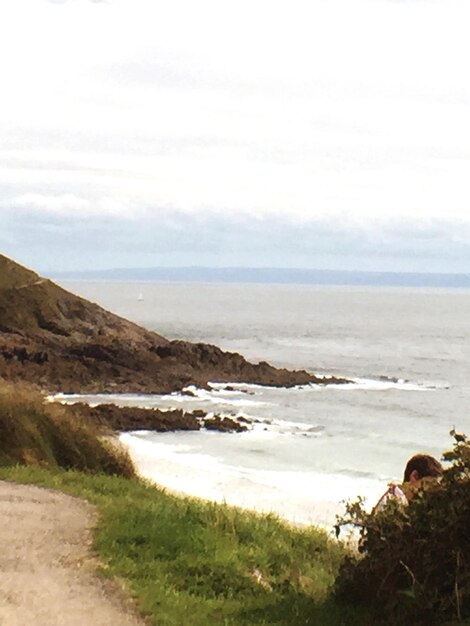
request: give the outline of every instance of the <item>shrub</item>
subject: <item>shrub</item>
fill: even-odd
[[[135,472],[131,461],[126,452],[118,447],[106,433],[89,419],[78,415],[68,407],[55,404],[47,404],[39,393],[24,386],[4,384],[0,384],[0,465],[13,465],[17,464],[34,465],[51,468],[58,467],[95,473],[100,472],[131,477]]]
[[[349,602],[368,604],[374,611],[373,624],[428,626],[435,624],[457,624],[470,617],[470,444],[466,436],[450,431],[455,441],[452,450],[444,454],[444,460],[450,462],[440,482],[431,489],[419,492],[405,508],[392,501],[380,513],[373,515],[366,512],[361,499],[349,504],[344,518],[338,520],[338,528],[351,524],[359,529],[359,555],[348,556],[342,565],[336,584],[336,595]]]

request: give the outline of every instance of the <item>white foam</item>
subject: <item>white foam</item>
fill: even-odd
[[[247,424],[248,430],[241,434],[241,436],[250,437],[257,435],[257,438],[271,438],[284,435],[290,436],[319,437],[323,436],[324,427],[322,426],[289,421],[264,419],[255,418],[251,423]]]
[[[237,408],[238,407],[268,406],[272,403],[258,400],[254,400],[244,397],[239,397],[243,392],[242,390],[234,391],[230,391],[224,390],[222,386],[209,390],[189,386],[181,392],[174,392],[174,393],[155,397],[164,402],[189,403],[198,403],[202,402]]]
[[[267,388],[278,388],[276,387],[269,387],[262,385],[250,383],[237,382],[235,383],[225,383],[209,382],[208,385],[212,388],[217,391],[226,390],[227,386],[240,391],[262,391]]]
[[[93,402],[94,405],[110,403],[118,405],[129,405],[142,407],[144,402],[152,406],[152,403],[162,397],[149,394],[85,394],[63,393],[59,393],[47,396],[47,400],[54,402],[58,401],[64,403],[72,404],[76,402],[84,402],[90,404]]]
[[[286,431],[295,432],[299,431],[303,433],[311,433],[320,434],[324,427],[320,425],[308,423],[285,420],[274,419],[267,422]]]
[[[227,386],[239,391],[246,392],[261,393],[265,390],[290,390],[307,389],[313,387],[318,387],[322,383],[308,383],[289,386],[267,385],[263,385],[251,383],[239,382],[231,382],[225,383],[209,382],[208,385],[212,388],[219,391],[226,389]],[[329,374],[321,374],[315,373],[314,375],[321,380],[328,381],[331,377]]]
[[[214,393],[214,392],[203,390],[198,390],[197,395],[197,399],[211,402],[209,403],[236,407],[265,406],[269,406],[271,403],[263,401],[246,398],[234,397],[232,396],[240,396],[235,392],[231,392],[230,394],[232,398],[228,397],[224,394],[219,392]]]
[[[434,387],[424,385],[405,381],[402,379],[396,381],[388,380],[383,380],[360,378],[352,378],[350,383],[346,383],[336,387],[336,388],[347,390],[359,390],[382,391],[392,390],[413,391],[428,391],[434,389]]]

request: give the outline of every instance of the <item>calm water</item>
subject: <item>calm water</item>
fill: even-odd
[[[467,379],[470,369],[470,292],[453,290],[419,290],[271,285],[260,285],[63,282],[65,287],[165,336],[214,343],[226,349],[240,352],[251,360],[267,360],[276,365],[350,377],[356,384],[339,387],[307,387],[288,390],[238,386],[234,392],[216,386],[211,392],[196,391],[197,396],[137,397],[115,397],[115,402],[166,407],[178,405],[190,409],[201,408],[228,415],[243,415],[261,420],[253,431],[239,435],[200,432],[159,434],[143,433],[125,437],[142,471],[170,487],[203,496],[276,511],[298,521],[330,521],[335,502],[362,493],[374,499],[388,480],[400,478],[406,459],[419,450],[438,455],[451,444],[448,432],[452,426],[469,433],[470,384]]]

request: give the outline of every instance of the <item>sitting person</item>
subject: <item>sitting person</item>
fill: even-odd
[[[373,509],[372,515],[384,509],[387,503],[394,500],[401,504],[406,505],[412,500],[417,491],[426,488],[426,484],[434,481],[442,475],[443,471],[442,466],[438,460],[431,456],[426,454],[416,454],[408,460],[405,470],[403,483],[400,485],[391,483],[387,490],[381,497]]]

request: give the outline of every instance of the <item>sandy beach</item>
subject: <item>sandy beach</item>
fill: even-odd
[[[179,463],[173,456],[165,454],[165,447],[158,448],[158,453],[153,445],[137,439],[130,434],[122,433],[119,440],[126,446],[140,475],[155,484],[179,495],[193,496],[215,502],[227,504],[262,513],[273,513],[288,521],[297,525],[314,525],[323,527],[328,530],[332,529],[336,519],[336,515],[344,512],[344,506],[322,497],[309,500],[304,494],[294,492],[288,484],[274,486],[268,483],[263,484],[259,481],[253,482],[249,475],[241,476],[239,471],[212,465],[210,458],[205,465],[199,458],[197,464],[187,465],[187,458],[183,454]],[[323,490],[325,496],[328,490],[327,486]]]

